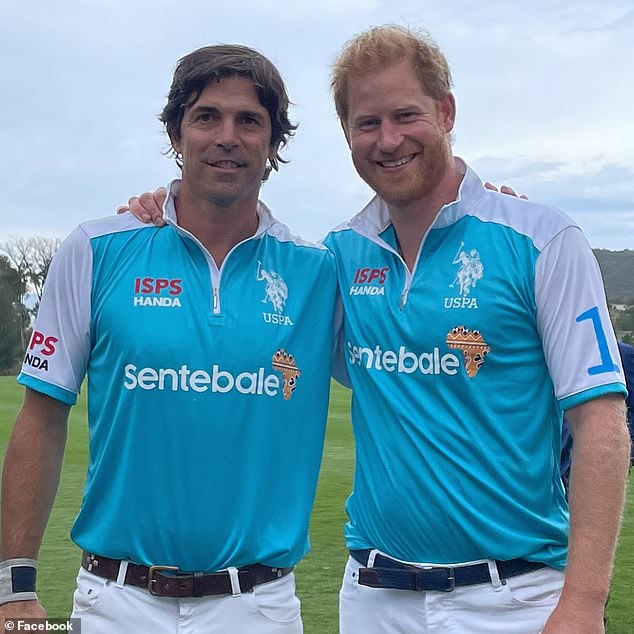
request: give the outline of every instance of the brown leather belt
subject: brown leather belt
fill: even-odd
[[[157,565],[149,567],[128,562],[124,583],[146,589],[151,595],[176,598],[199,597],[213,595],[230,595],[235,593],[232,586],[230,574],[227,570],[211,573],[180,573],[178,567]],[[290,573],[294,568],[284,568],[268,567],[258,563],[237,569],[239,589],[242,593],[253,591],[254,586],[278,579]],[[81,567],[96,575],[114,581],[118,579],[121,560],[107,558],[83,551]]]

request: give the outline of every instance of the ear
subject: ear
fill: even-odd
[[[452,93],[446,93],[438,103],[439,105],[439,113],[441,117],[441,123],[444,130],[447,133],[451,132],[455,124],[456,110],[456,104],[455,99]]]

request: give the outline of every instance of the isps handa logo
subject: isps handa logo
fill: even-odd
[[[136,307],[162,307],[181,308],[182,279],[175,279],[148,277],[139,277],[134,280],[134,286],[133,305]]]
[[[389,270],[388,267],[377,268],[369,267],[361,267],[356,269],[352,284],[349,290],[349,295],[356,296],[372,296],[385,295],[385,284]]]
[[[48,371],[48,364],[49,360],[54,354],[56,350],[56,344],[59,340],[57,337],[51,336],[38,331],[34,331],[31,337],[28,349],[24,359],[24,364],[42,371]]]

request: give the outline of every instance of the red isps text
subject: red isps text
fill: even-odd
[[[363,267],[357,269],[353,280],[354,284],[367,283],[371,283],[376,280],[379,284],[383,284],[385,282],[387,273],[390,269],[388,267],[378,268]]]
[[[155,294],[160,295],[164,290],[169,289],[168,294],[171,295],[179,295],[182,291],[182,279],[152,278],[152,277],[135,278],[134,292],[144,294]]]
[[[42,348],[38,351],[45,356],[50,356],[54,354],[55,350],[55,344],[60,340],[53,336],[48,336],[38,331],[34,331],[30,339],[29,350],[34,350],[37,346]]]

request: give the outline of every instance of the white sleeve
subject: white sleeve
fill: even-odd
[[[605,393],[624,391],[624,381],[616,339],[610,320],[600,269],[589,245],[578,226],[569,226],[557,234],[544,248],[537,259],[535,273],[535,292],[537,311],[537,324],[542,340],[545,357],[559,402],[563,410]]]
[[[71,405],[75,402],[85,374],[90,351],[91,288],[92,276],[92,252],[89,240],[82,228],[78,227],[64,241],[54,256],[49,270],[33,332],[18,379],[20,383]]]

